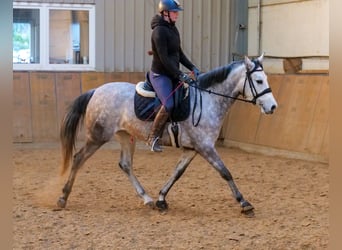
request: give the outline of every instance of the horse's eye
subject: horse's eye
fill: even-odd
[[[256,81],[258,84],[262,84],[263,82],[263,80],[257,80]]]

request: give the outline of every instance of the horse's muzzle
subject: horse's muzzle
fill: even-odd
[[[263,110],[265,114],[273,114],[275,110],[277,107],[277,105],[273,104],[275,105],[272,105],[270,109],[265,109],[263,106],[262,109]]]

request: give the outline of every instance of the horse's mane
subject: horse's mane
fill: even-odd
[[[224,81],[228,76],[233,69],[238,65],[242,63],[242,61],[236,61],[224,66],[218,67],[212,70],[207,72],[200,75],[199,75],[198,79],[199,87],[206,89],[207,88],[217,83],[220,83]]]

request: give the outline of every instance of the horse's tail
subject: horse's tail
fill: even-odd
[[[77,97],[69,107],[65,115],[61,125],[60,131],[61,149],[62,153],[62,157],[61,176],[65,173],[68,168],[73,154],[73,150],[75,149],[75,144],[79,125],[83,122],[86,111],[87,106],[90,100],[93,95],[95,90],[93,89],[84,93]]]

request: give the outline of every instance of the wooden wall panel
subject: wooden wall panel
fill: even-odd
[[[31,101],[30,94],[29,77],[27,72],[14,72],[13,77],[13,130],[12,128],[13,136],[13,142],[32,142],[33,140],[32,130],[31,115]]]
[[[89,90],[100,86],[104,84],[105,82],[105,76],[103,72],[82,72],[81,77],[81,89],[82,93],[83,93]]]
[[[58,139],[57,119],[56,104],[55,81],[55,73],[43,72],[45,73],[37,72],[32,72],[30,75],[31,95],[32,105],[32,120],[33,136],[35,141],[53,141]]]
[[[270,115],[262,114],[260,118],[258,129],[255,138],[255,143],[261,144],[267,146],[272,146],[279,145],[279,141],[277,141],[281,139],[281,135],[279,138],[279,131],[278,126],[274,123],[282,123],[282,120],[284,117],[281,111],[284,107],[284,101],[279,97],[282,86],[290,80],[282,75],[269,75],[268,80],[269,84],[272,89],[272,92],[278,104],[278,108],[275,113]]]
[[[329,140],[330,135],[329,132],[330,132],[329,128],[329,124],[328,122],[327,127],[325,130],[323,142],[319,152],[319,155],[323,156],[326,160],[328,163],[329,159],[329,152],[330,138]]]
[[[316,78],[308,76],[289,75],[284,78],[278,97],[279,107],[275,114],[273,128],[277,130],[278,133],[274,133],[274,147],[303,152],[306,146],[310,124],[313,118],[314,112],[314,105],[316,102],[320,89],[320,85]],[[256,142],[261,142],[260,140]]]
[[[227,129],[226,136],[231,140],[239,141],[243,141],[247,143],[253,143],[254,141],[257,128],[260,117],[260,112],[259,108],[253,105],[246,103],[236,101],[233,105],[228,114],[228,119],[226,123]]]
[[[141,81],[144,81],[145,79],[145,72],[135,72],[137,73],[133,73],[129,74],[129,82],[136,84],[137,83]]]
[[[312,104],[313,112],[313,116],[311,121],[309,121],[308,128],[309,128],[308,135],[306,143],[305,150],[309,153],[319,154],[321,150],[324,143],[325,135],[328,128],[329,118],[329,78],[322,76],[318,76],[311,81],[316,81],[320,88],[317,94],[317,99]]]
[[[106,83],[111,82],[129,82],[130,80],[130,78],[129,73],[116,72],[112,72],[108,73],[106,71],[105,76],[105,81]]]
[[[58,129],[60,128],[61,122],[67,110],[67,109],[77,96],[78,97],[81,93],[81,78],[80,73],[65,72],[59,72],[61,73],[56,73],[56,90],[57,112],[57,119]]]

